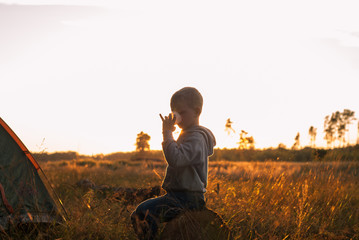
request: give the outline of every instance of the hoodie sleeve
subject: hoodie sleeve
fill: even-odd
[[[163,150],[167,163],[172,167],[183,167],[195,164],[204,159],[208,156],[207,151],[208,153],[206,142],[202,134],[197,132],[193,133],[186,137],[180,145],[174,140],[171,132],[164,134],[164,140],[162,144]],[[204,157],[204,153],[206,156]]]

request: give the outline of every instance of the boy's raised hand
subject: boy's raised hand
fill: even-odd
[[[172,132],[175,130],[175,126],[174,126],[176,122],[176,117],[175,115],[170,113],[169,115],[164,117],[160,114],[159,113],[161,120],[162,118],[162,131],[164,132],[168,130]]]

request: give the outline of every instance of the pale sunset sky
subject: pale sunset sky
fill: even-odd
[[[30,151],[77,151],[83,154],[93,154],[135,150],[136,135],[142,131],[151,136],[150,149],[161,149],[161,121],[158,113],[166,114],[170,112],[169,101],[172,93],[185,86],[195,86],[205,98],[200,124],[210,128],[217,138],[218,147],[236,147],[242,129],[255,139],[257,148],[277,147],[280,142],[291,148],[298,131],[301,135],[301,146],[309,145],[308,129],[311,125],[318,129],[316,145],[325,146],[323,130],[324,117],[334,112],[349,109],[359,115],[359,3],[352,1],[309,0],[295,1],[277,0],[225,1],[112,0],[0,0],[0,115],[23,141]],[[236,133],[229,136],[224,131],[227,118],[231,118]],[[350,127],[350,142],[355,144],[357,136],[357,120]]]

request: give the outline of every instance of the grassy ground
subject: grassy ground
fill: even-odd
[[[221,215],[232,231],[235,239],[359,239],[359,163],[349,162],[308,163],[266,162],[221,162],[210,162],[208,193],[206,193],[207,206]],[[75,183],[82,179],[88,179],[99,185],[103,184],[113,187],[127,187],[144,188],[161,184],[166,166],[161,162],[149,161],[145,162],[135,161],[88,161],[68,162],[42,163],[41,166],[62,200],[69,216],[68,227],[55,227],[49,232],[38,235],[37,239],[88,239],[136,239],[129,220],[129,216],[139,202],[128,202],[124,199],[115,198],[113,192],[103,192],[80,188]]]

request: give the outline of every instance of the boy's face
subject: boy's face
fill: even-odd
[[[189,128],[195,125],[198,125],[199,123],[199,109],[195,110],[196,109],[191,108],[184,103],[177,103],[173,109],[171,110],[174,111],[175,111],[179,113],[182,119],[180,123],[178,123],[178,126],[182,129],[184,130]]]

